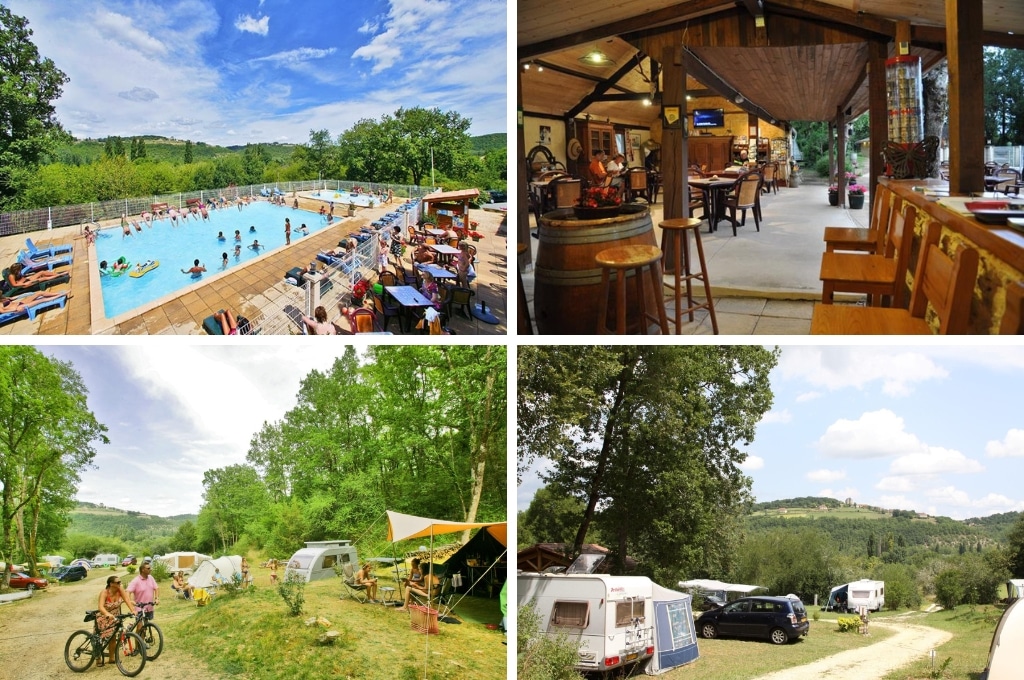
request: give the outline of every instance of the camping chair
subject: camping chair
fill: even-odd
[[[350,561],[343,565],[343,582],[345,590],[351,598],[363,604],[369,601],[366,592],[367,586],[363,584],[357,584],[355,581],[355,574],[353,569],[353,565]],[[344,599],[344,594],[340,597]]]
[[[454,592],[451,586],[451,577],[447,575],[441,578],[440,583],[432,587],[429,597],[425,596],[413,591],[411,597],[414,602],[420,606],[432,608],[438,611],[438,620],[442,620],[452,612],[451,600]]]

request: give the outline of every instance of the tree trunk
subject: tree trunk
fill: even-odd
[[[922,75],[924,115],[924,133],[926,137],[933,136],[943,140],[943,129],[948,116],[948,73],[945,61]],[[929,163],[927,170],[927,177],[939,177],[939,160],[938,156]]]

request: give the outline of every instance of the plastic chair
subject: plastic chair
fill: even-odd
[[[399,322],[401,326],[400,313],[401,315],[401,307],[390,305],[385,301],[382,295],[372,294],[374,306],[378,318],[383,319],[381,323],[383,332],[387,332],[389,322],[391,318],[399,318]]]
[[[387,270],[382,270],[378,276],[378,281],[383,287],[399,285],[395,274]]]
[[[365,308],[361,308],[353,311],[348,315],[350,325],[355,334],[376,332],[378,325],[375,315],[373,311]]]
[[[456,306],[460,307],[465,317],[470,319],[470,311],[472,302],[472,298],[475,292],[470,289],[461,287],[452,287],[449,291],[449,298],[446,309],[446,312],[449,319],[453,317],[452,308]]]

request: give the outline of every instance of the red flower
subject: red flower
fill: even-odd
[[[369,287],[368,281],[364,279],[360,279],[353,287],[352,294],[354,298],[359,299],[364,297],[368,291]]]
[[[622,200],[617,187],[611,186],[606,187],[593,187],[586,190],[581,196],[578,203],[580,207],[596,208],[597,207],[612,207],[621,205]]]

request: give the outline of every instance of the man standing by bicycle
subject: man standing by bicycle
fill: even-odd
[[[151,574],[152,564],[146,560],[140,567],[138,575],[134,577],[128,586],[127,590],[132,596],[135,603],[141,603],[146,606],[141,607],[137,604],[135,608],[136,614],[144,608],[146,619],[152,620],[154,614],[152,605],[159,604],[158,593],[158,584]],[[141,631],[141,620],[138,627]]]

